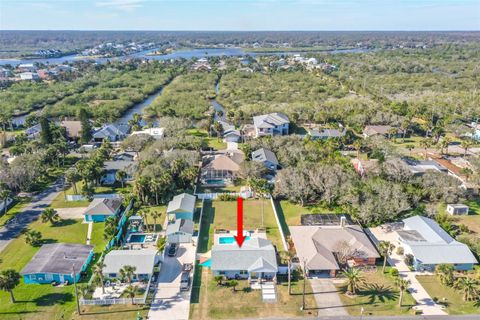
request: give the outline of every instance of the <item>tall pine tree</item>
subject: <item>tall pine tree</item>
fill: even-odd
[[[83,108],[79,110],[79,117],[81,124],[82,129],[81,132],[80,142],[83,144],[90,142],[92,138],[92,129],[91,125],[87,111]]]

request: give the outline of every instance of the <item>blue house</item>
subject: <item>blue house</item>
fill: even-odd
[[[76,281],[80,280],[81,273],[86,271],[86,269],[93,258],[93,246],[87,245],[67,243],[55,243],[43,245],[21,272],[23,276],[25,284],[48,284],[54,281],[58,283],[74,283],[73,275],[75,271]]]
[[[109,217],[117,215],[120,211],[122,204],[122,198],[95,198],[90,204],[87,208],[84,213],[84,220],[88,222],[92,221],[95,222],[103,222]]]
[[[169,203],[167,209],[168,220],[175,220],[182,219],[193,220],[193,216],[194,214],[196,197],[187,193],[183,193],[174,197]]]

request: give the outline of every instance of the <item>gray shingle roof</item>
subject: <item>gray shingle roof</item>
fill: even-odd
[[[341,131],[337,129],[323,129],[322,131],[318,131],[318,129],[313,129],[308,131],[309,135],[313,137],[311,138],[337,138],[345,136],[345,130],[343,131]]]
[[[270,240],[254,237],[245,241],[240,249],[236,243],[230,244],[219,244],[213,246],[211,256],[211,269],[215,271],[231,271],[246,270],[250,272],[278,272],[275,249]]]
[[[253,117],[253,121],[255,126],[259,128],[272,128],[276,126],[279,126],[290,122],[287,116],[281,113],[269,113],[271,114],[262,115]]]
[[[111,214],[115,214],[122,204],[122,198],[95,198],[90,204],[85,211],[83,215],[98,215]]]
[[[108,124],[101,128],[93,134],[93,137],[99,139],[103,139],[108,138],[115,137],[117,136],[122,137],[126,136],[129,130],[129,126],[128,125],[124,125]]]
[[[53,243],[51,244],[44,244],[23,269],[21,272],[22,275],[26,274],[41,273],[64,274],[71,274],[74,267],[76,272],[79,273],[85,264],[94,246],[81,244],[65,243]]]
[[[415,238],[403,237],[401,231],[398,232],[403,242],[410,247],[415,258],[423,264],[436,264],[445,263],[449,264],[478,263],[468,246],[455,240],[433,220],[422,216],[415,216],[403,220],[404,224],[404,231],[410,231],[415,230],[422,238]]]
[[[185,193],[184,193],[174,197],[169,203],[167,209],[167,213],[169,213],[174,212],[179,210],[187,212],[194,212],[196,197],[192,195]]]
[[[104,274],[114,273],[118,273],[120,269],[127,265],[131,266],[136,267],[135,274],[151,274],[155,263],[157,252],[156,250],[148,249],[143,249],[141,250],[112,250],[105,256],[104,263],[106,265],[103,270]]]
[[[258,162],[263,162],[261,163],[268,161],[278,166],[278,161],[276,155],[271,151],[269,149],[261,148],[252,152],[252,160]]]
[[[168,235],[178,232],[182,232],[190,234],[193,234],[194,226],[194,224],[192,220],[180,219],[178,219],[173,223],[168,224],[166,232],[167,236]]]

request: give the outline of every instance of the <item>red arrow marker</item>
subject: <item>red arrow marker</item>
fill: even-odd
[[[237,199],[237,236],[234,236],[235,239],[240,249],[245,239],[245,237],[243,234],[243,198],[239,197]]]

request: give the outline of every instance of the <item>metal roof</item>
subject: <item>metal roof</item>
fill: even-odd
[[[268,128],[272,128],[276,126],[278,126],[289,123],[289,120],[287,116],[281,113],[269,113],[271,114],[262,115],[253,117],[253,120],[255,127]]]
[[[39,273],[62,274],[73,274],[73,267],[76,273],[80,272],[87,261],[88,258],[93,249],[93,246],[80,244],[66,243],[54,243],[50,244],[44,244],[23,269],[21,272],[22,275],[27,274]]]
[[[167,236],[168,235],[178,232],[188,233],[189,234],[193,234],[194,228],[194,224],[192,220],[182,219],[178,219],[173,223],[168,224],[166,232]]]
[[[174,197],[169,203],[167,209],[167,213],[176,212],[174,211],[194,212],[195,206],[196,197],[192,195],[185,193],[184,193]]]
[[[157,250],[149,249],[143,249],[141,250],[113,250],[106,254],[104,261],[105,266],[103,270],[104,274],[114,273],[118,273],[125,265],[136,267],[135,274],[151,274],[156,261]]]

